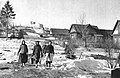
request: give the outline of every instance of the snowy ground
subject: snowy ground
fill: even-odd
[[[34,66],[30,66],[30,64],[26,64],[28,65],[24,68],[18,68],[20,67],[16,64],[7,64],[9,61],[9,63],[17,61],[18,58],[17,53],[20,45],[22,41],[23,40],[19,40],[13,39],[15,40],[10,40],[0,39],[0,62],[1,68],[8,67],[11,69],[7,70],[0,70],[3,73],[0,73],[0,78],[4,77],[5,76],[11,76],[6,78],[110,78],[110,75],[111,69],[107,68],[106,65],[106,61],[104,60],[96,60],[93,58],[89,56],[92,54],[96,54],[105,55],[104,50],[100,49],[91,49],[91,51],[90,52],[83,48],[84,47],[79,48],[75,51],[75,55],[76,54],[78,58],[74,60],[66,59],[65,55],[61,54],[62,53],[64,52],[64,48],[61,47],[57,45],[54,45],[55,49],[55,54],[53,62],[53,66],[51,70],[46,70],[43,65],[42,67],[40,66],[37,70]],[[36,39],[30,39],[32,40],[27,39],[26,42],[26,43],[28,46],[29,50],[29,54],[33,53],[32,52],[32,49],[34,45]],[[43,45],[44,39],[39,39],[37,40],[41,41],[41,45]],[[82,52],[82,56],[81,59],[79,59],[79,58]],[[43,75],[40,77],[39,73],[40,74]],[[17,77],[18,74],[21,77]],[[34,73],[34,77],[33,76]],[[42,72],[44,73],[41,73]],[[21,75],[22,74],[24,75]],[[27,74],[29,75],[26,75]]]

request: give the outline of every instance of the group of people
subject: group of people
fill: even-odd
[[[38,63],[42,64],[41,63],[41,60],[43,56],[47,56],[46,57],[45,65],[48,67],[52,67],[51,66],[53,60],[54,52],[54,48],[51,41],[47,41],[43,48],[41,46],[39,43],[39,41],[35,41],[35,46],[33,47],[33,51],[31,59],[35,62],[36,69],[38,67]],[[23,40],[21,45],[20,46],[18,53],[19,57],[19,58],[18,62],[22,64],[21,65],[22,67],[26,65],[24,64],[27,63],[28,59],[28,47],[25,42],[25,40]]]

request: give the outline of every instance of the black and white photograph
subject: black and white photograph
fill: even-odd
[[[0,0],[0,78],[120,78],[120,0]]]

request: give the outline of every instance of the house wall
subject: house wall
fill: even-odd
[[[59,39],[60,40],[66,39],[71,36],[63,34],[53,34],[50,36],[52,36]]]
[[[94,46],[95,44],[96,43],[103,38],[102,37],[102,36],[89,35],[87,35],[86,40],[87,46]],[[80,34],[76,33],[71,33],[70,36],[72,39],[80,39],[78,40],[82,39],[82,36]],[[83,40],[80,41],[85,42]]]
[[[116,45],[116,46],[120,48],[120,36],[113,36],[113,40]]]
[[[89,35],[87,39],[88,44],[89,43],[91,43],[95,42],[95,36],[93,36]]]
[[[75,28],[73,27],[72,26],[70,33],[75,32],[76,32]]]
[[[116,28],[113,34],[118,34],[118,28]]]
[[[70,36],[73,40],[73,38],[77,38],[77,34],[79,33],[76,33],[76,31],[74,27],[72,27],[70,31]]]
[[[101,35],[95,35],[95,42],[99,42],[99,41],[103,40],[103,36]]]
[[[117,47],[120,47],[120,34],[119,36],[120,32],[120,21],[117,25],[117,26],[113,33],[113,40],[114,42]]]
[[[71,38],[74,38],[79,39],[83,40],[81,41],[84,42],[86,41],[87,46],[94,46],[97,42],[99,45],[98,41],[99,42],[103,40],[103,35],[98,35],[98,31],[97,33],[96,30],[91,26],[86,26],[88,27],[84,28],[84,32],[83,30],[82,35],[79,34],[82,32],[78,33],[80,31],[77,31],[73,26],[70,30],[70,34]],[[82,39],[80,38],[82,38],[82,36],[86,36],[85,37],[85,40],[83,41],[84,38]],[[101,34],[100,32],[99,34]]]
[[[87,36],[86,40],[87,46],[94,46],[95,40],[96,39],[98,39],[94,36],[90,35],[88,36]],[[81,45],[85,42],[82,40],[82,36],[80,34],[76,33],[72,33],[71,35],[70,33],[70,37],[73,39],[77,39],[82,42],[78,42],[81,43]]]
[[[70,36],[73,40],[73,38],[77,38],[77,33],[72,33],[71,35],[70,33]]]
[[[120,24],[119,22],[116,28],[117,31],[118,29],[118,34],[120,34]]]

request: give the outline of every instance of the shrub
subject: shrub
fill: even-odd
[[[75,66],[84,71],[93,73],[97,70],[101,70],[102,68],[101,63],[97,61],[93,60],[86,59],[86,60],[77,61],[73,62],[75,63]]]
[[[97,54],[99,55],[97,55],[91,54],[91,58],[92,57],[95,59],[99,59],[106,60],[111,59],[112,60],[116,60],[116,58],[112,58],[102,55]]]

